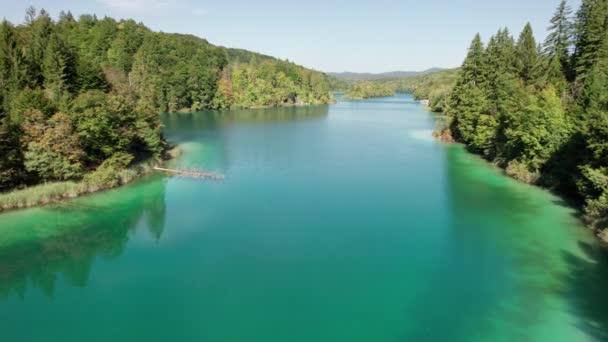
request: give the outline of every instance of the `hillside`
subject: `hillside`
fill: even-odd
[[[413,93],[417,100],[429,99],[429,108],[434,111],[440,112],[445,108],[446,104],[447,96],[455,84],[459,73],[459,68],[454,69],[448,69],[435,72],[408,77],[395,79],[378,80],[374,82],[390,87],[396,92]]]
[[[336,78],[339,80],[350,82],[354,82],[368,80],[377,80],[391,78],[399,78],[410,77],[436,72],[444,69],[438,68],[432,68],[422,71],[396,71],[381,73],[367,73],[345,72],[331,72],[327,73],[327,74]]]
[[[363,98],[388,96],[396,92],[403,93],[413,93],[417,100],[427,99],[431,110],[441,112],[445,107],[445,103],[448,94],[453,87],[458,76],[459,68],[436,71],[404,77],[379,79],[367,81],[349,82],[341,81],[340,85],[346,88],[347,97],[354,99]]]
[[[161,132],[159,113],[211,109],[246,108],[330,103],[332,99],[329,89],[330,77],[322,73],[271,57],[243,50],[214,46],[204,39],[191,35],[155,32],[132,20],[119,20],[87,14],[75,19],[70,12],[62,12],[56,21],[45,11],[28,8],[24,23],[16,25],[5,20],[0,25],[0,169],[0,191],[42,183],[61,181],[83,181],[85,191],[118,185],[126,180],[121,174],[135,163],[152,158],[159,158],[166,147]]]

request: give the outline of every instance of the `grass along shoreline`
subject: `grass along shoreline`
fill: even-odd
[[[108,164],[104,163],[95,171],[85,176],[82,180],[77,181],[50,182],[8,192],[4,193],[0,193],[0,213],[12,210],[22,209],[51,204],[78,197],[119,187],[130,183],[142,177],[155,171],[153,167],[163,165],[170,160],[177,158],[182,152],[181,147],[177,146],[166,152],[163,158],[153,157],[143,161],[134,164],[123,169],[116,169],[116,164],[120,165],[120,161],[110,159]]]

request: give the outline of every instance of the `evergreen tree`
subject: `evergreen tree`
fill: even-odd
[[[539,54],[537,45],[533,33],[531,25],[527,23],[520,35],[515,47],[515,53],[516,57],[515,61],[515,65],[521,79],[525,82],[534,81],[538,75],[537,74],[537,69]]]
[[[486,59],[485,50],[479,33],[474,38],[469,48],[467,56],[461,68],[461,76],[458,84],[470,84],[476,86],[482,87],[485,81],[487,69],[486,68]]]
[[[488,65],[485,50],[479,34],[477,34],[472,42],[465,60],[461,68],[460,75],[449,101],[450,115],[450,128],[455,138],[464,141],[476,150],[485,153],[492,153],[493,145],[492,139],[497,122],[496,118],[488,113],[488,102],[486,90],[487,85]]]
[[[62,12],[55,23],[43,9],[39,13],[33,8],[28,8],[25,23],[16,27],[6,21],[0,22],[0,191],[20,185],[30,185],[43,180],[81,179],[85,170],[94,170],[96,176],[87,176],[85,182],[107,182],[111,186],[116,184],[116,172],[128,166],[132,161],[160,156],[165,146],[162,136],[159,112],[169,111],[260,106],[276,106],[300,102],[312,104],[329,102],[328,79],[324,74],[297,66],[292,63],[245,51],[213,46],[203,39],[188,35],[157,33],[131,20],[116,21],[110,18],[97,19],[95,15],[83,15],[77,20],[68,12]],[[241,68],[236,60],[244,61]]]
[[[31,6],[28,12],[29,29],[25,38],[27,42],[25,52],[25,56],[27,64],[27,81],[32,88],[42,85],[44,79],[41,66],[42,66],[49,38],[52,32],[53,23],[47,12],[43,9],[36,17],[36,12]]]
[[[18,86],[18,77],[19,69],[17,52],[17,43],[14,36],[14,28],[5,19],[0,25],[0,101],[0,113],[5,113],[9,111],[10,94],[11,90],[15,91]]]
[[[564,93],[567,87],[568,80],[573,80],[574,74],[571,65],[571,51],[573,40],[573,24],[570,19],[572,12],[571,8],[567,4],[566,0],[562,0],[551,20],[551,24],[548,29],[549,33],[544,43],[543,50],[543,55],[541,59],[541,64],[542,76],[545,84],[551,84],[560,93]]]
[[[50,98],[55,99],[70,88],[71,85],[74,85],[74,61],[66,45],[57,34],[53,33],[49,38],[42,66],[42,71],[44,78],[44,86],[50,93]]]
[[[576,52],[574,58],[576,76],[579,81],[583,83],[598,60],[601,46],[608,31],[608,24],[607,20],[608,14],[608,1],[604,0],[583,0],[581,7],[577,14],[576,37],[577,35]]]
[[[561,63],[562,69],[565,71],[569,69],[570,56],[570,50],[572,45],[573,25],[570,19],[572,12],[571,8],[567,4],[567,0],[562,0],[551,20],[551,24],[548,28],[548,35],[545,40],[543,50],[544,55],[545,55],[552,59],[556,59]]]

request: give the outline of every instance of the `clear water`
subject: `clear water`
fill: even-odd
[[[606,252],[576,219],[576,213],[551,194],[513,181],[458,146],[445,146],[430,138],[435,119],[407,94],[389,98],[361,101],[341,101],[336,105],[328,106],[166,115],[165,136],[183,145],[185,154],[173,164],[183,167],[199,167],[225,173],[226,181],[203,181],[155,175],[123,188],[75,200],[68,204],[0,214],[0,341],[380,341],[608,341],[608,263]]]

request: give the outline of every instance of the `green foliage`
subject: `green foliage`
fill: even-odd
[[[551,20],[551,24],[548,29],[549,33],[546,38],[544,45],[543,52],[545,56],[549,57],[550,78],[554,78],[562,76],[571,76],[570,55],[570,51],[573,41],[574,28],[571,19],[572,10],[567,4],[567,0],[561,0],[560,4]]]
[[[91,15],[82,15],[77,20],[69,13],[62,12],[56,22],[45,11],[28,8],[25,23],[15,26],[5,20],[0,23],[0,190],[50,181],[78,180],[86,176],[88,184],[96,188],[112,187],[139,172],[126,169],[127,164],[160,156],[166,145],[162,138],[159,112],[194,111],[199,110],[328,103],[332,100],[329,90],[329,79],[325,74],[304,68],[288,62],[246,51],[213,46],[205,40],[189,35],[157,33],[132,20],[99,19]]]
[[[531,25],[528,23],[524,28],[515,46],[515,61],[516,69],[520,78],[525,82],[533,81],[538,76],[537,67],[539,56],[538,48],[533,33]]]
[[[40,128],[40,115],[32,116],[28,118],[36,121],[25,122],[23,129],[31,140],[27,143],[27,147],[24,156],[24,164],[26,169],[31,172],[35,172],[40,178],[46,181],[53,180],[67,180],[79,177],[83,171],[81,161],[84,155],[84,151],[80,147],[80,142],[77,136],[73,132],[70,119],[64,113],[57,113],[52,117]]]
[[[449,131],[442,133],[464,143],[472,150],[482,154],[488,159],[504,167],[510,176],[529,183],[537,183],[561,190],[585,203],[585,215],[591,225],[598,229],[608,228],[608,0],[584,0],[573,23],[569,17],[571,12],[565,1],[561,1],[552,19],[547,38],[540,54],[529,23],[523,30],[516,44],[506,30],[499,30],[484,49],[479,36],[475,37],[450,96],[447,108]]]
[[[121,172],[125,171],[133,160],[133,156],[124,152],[118,152],[107,159],[98,167],[96,171],[89,174],[84,178],[85,183],[91,186],[102,188],[110,188],[115,187],[121,184]]]
[[[381,83],[375,82],[366,81],[362,81],[351,86],[349,90],[346,93],[346,98],[353,99],[362,99],[380,97],[385,97],[394,95],[395,91],[390,87]]]
[[[16,127],[12,126],[6,118],[0,119],[0,191],[6,189],[13,187],[23,180],[22,156],[20,149],[14,148],[14,146],[19,146],[19,141]]]
[[[294,105],[322,104],[331,102],[328,77],[324,74],[300,67],[290,62],[271,59],[252,59],[247,63],[235,63],[225,69],[218,84],[218,90],[215,105],[217,109],[230,108],[249,108]]]
[[[577,22],[575,23],[577,39],[575,53],[573,57],[576,76],[582,83],[586,79],[590,72],[598,62],[602,50],[602,45],[605,45],[606,35],[606,19],[608,15],[608,2],[604,0],[583,0],[580,8],[577,14]]]

